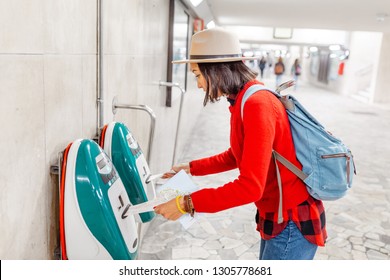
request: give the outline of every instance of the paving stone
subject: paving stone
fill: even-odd
[[[232,239],[236,239],[238,238],[237,234],[234,229],[229,227],[230,228],[223,228],[218,231],[221,236],[222,233],[222,235]]]
[[[340,233],[341,233],[347,230],[342,226],[340,226],[336,224],[332,224],[328,227],[329,229],[327,230],[331,231],[335,231],[337,233],[335,234]]]
[[[232,223],[232,220],[230,219],[226,219],[226,218],[224,219],[219,222],[223,229],[224,228],[229,228]]]
[[[203,246],[205,244],[206,240],[192,237],[193,236],[188,236],[184,237],[184,238],[187,245],[188,247],[188,245],[197,246]]]
[[[364,244],[365,247],[369,249],[372,249],[376,251],[379,251],[381,246],[379,246],[375,244],[370,241],[365,241]]]
[[[345,235],[347,236],[351,236],[351,238],[354,237],[361,238],[363,237],[365,233],[354,230],[353,230],[348,229],[344,231]]]
[[[206,241],[203,247],[208,250],[217,250],[222,248],[222,244],[219,241],[215,240],[213,241]]]
[[[240,255],[238,259],[241,260],[258,260],[259,256],[254,253],[250,252],[246,252],[244,253],[241,255]]]
[[[222,237],[220,240],[221,244],[222,244],[223,248],[228,249],[232,249],[237,247],[243,244],[244,243],[240,240],[238,240],[226,237]]]
[[[385,246],[384,248],[380,248],[379,252],[380,252],[389,256],[390,256],[390,252]]]
[[[159,252],[155,255],[156,257],[156,259],[161,260],[172,259],[172,249],[170,248],[166,248],[168,249]]]
[[[370,243],[376,246],[381,247],[385,247],[386,244],[384,242],[377,240],[367,239],[365,243],[366,245],[366,243]]]
[[[379,240],[379,234],[373,232],[369,232],[364,235],[366,238],[377,240],[378,238]]]
[[[351,236],[349,239],[350,243],[354,245],[363,245],[363,238],[359,237]]]
[[[390,235],[380,234],[379,236],[379,240],[386,244],[390,244]]]
[[[373,260],[385,260],[390,259],[388,255],[377,251],[378,250],[375,250],[371,249],[367,251],[367,255],[368,259]]]
[[[235,248],[234,249],[234,250],[237,256],[240,256],[250,248],[247,245],[243,244]]]
[[[222,260],[220,255],[217,253],[218,254],[213,254],[208,257],[207,260]]]
[[[244,226],[244,232],[248,234],[250,234],[254,236],[260,236],[260,234],[256,229],[256,224],[253,222],[249,223],[245,223]]]
[[[192,246],[191,249],[191,259],[207,259],[210,255],[210,254],[207,250],[202,247],[196,246]]]
[[[142,247],[141,248],[142,253],[149,254],[156,254],[166,249],[167,248],[163,245],[155,244],[143,243]]]
[[[358,244],[353,244],[353,250],[351,251],[359,251],[365,253],[366,251],[366,247],[362,245]]]
[[[345,239],[338,237],[337,237],[333,239],[328,242],[327,243],[327,244],[331,244],[336,246],[340,248],[344,247],[349,244],[349,241]]]
[[[218,251],[218,253],[221,258],[221,260],[237,260],[237,256],[234,251],[233,249],[229,249],[223,248]]]
[[[217,232],[213,226],[210,222],[204,221],[205,222],[201,222],[200,225],[205,231],[206,233],[211,235],[216,234],[217,234]]]
[[[332,260],[348,260],[352,259],[352,254],[348,252],[342,248],[332,247],[328,248],[327,247],[327,251],[329,255],[329,259]],[[330,252],[332,253],[329,253]]]
[[[191,259],[191,248],[189,245],[188,247],[180,248],[172,248],[172,254],[171,259],[175,260],[185,259]]]
[[[250,251],[256,252],[257,254],[259,253],[260,245],[260,240],[255,243],[253,243],[253,244],[249,250]]]
[[[365,252],[363,252],[359,250],[352,250],[351,255],[352,253],[352,259],[355,260],[367,260],[368,258]]]

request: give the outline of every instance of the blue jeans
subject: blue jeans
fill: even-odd
[[[261,239],[260,250],[260,254],[259,259],[262,260],[312,260],[314,257],[318,246],[309,242],[301,233],[293,221],[289,221],[285,229],[277,236],[269,240],[265,240]]]

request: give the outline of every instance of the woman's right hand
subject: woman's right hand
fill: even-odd
[[[169,172],[164,173],[162,177],[161,178],[165,179],[173,177],[175,174],[182,170],[184,170],[188,175],[190,172],[190,167],[189,163],[182,163],[180,164],[174,165]]]

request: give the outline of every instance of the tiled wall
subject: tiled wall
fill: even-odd
[[[97,0],[0,0],[0,119],[2,131],[0,142],[0,222],[1,226],[0,243],[0,259],[53,259],[53,250],[58,244],[58,186],[56,176],[50,174],[50,166],[57,163],[58,155],[68,144],[78,138],[93,138],[97,130],[96,79],[96,30]],[[162,172],[170,168],[177,117],[178,102],[171,108],[165,108],[165,87],[158,87],[158,82],[166,77],[168,26],[168,0],[102,0],[103,19],[103,75],[104,123],[114,120],[125,122],[133,132],[143,149],[147,149],[149,133],[149,117],[145,112],[120,110],[114,117],[112,110],[112,100],[116,96],[121,103],[134,104],[145,104],[151,107],[157,116],[154,149],[150,164],[153,173]],[[196,111],[186,119],[186,128],[191,127]]]

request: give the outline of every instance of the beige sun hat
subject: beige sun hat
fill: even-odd
[[[176,60],[171,62],[175,64],[184,63],[204,63],[227,62],[247,60],[253,60],[260,59],[257,57],[243,57],[238,36],[219,27],[213,27],[215,28],[208,29],[195,33],[192,37],[189,58],[184,60]]]

